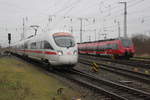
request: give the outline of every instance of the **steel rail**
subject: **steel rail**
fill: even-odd
[[[94,55],[80,55],[80,57],[92,57],[94,59],[98,59],[103,61],[107,61],[117,63],[127,65],[134,66],[142,68],[150,69],[150,63],[148,62],[149,63],[145,63],[141,61],[127,60],[121,60],[115,59],[115,60],[108,58],[104,57],[106,58],[102,57],[99,57]]]
[[[132,100],[138,100],[136,99],[144,100],[142,99],[146,100],[150,99],[150,94],[146,92],[136,89],[123,85],[110,81],[108,81],[108,80],[97,77],[94,76],[88,73],[83,72],[76,70],[72,70],[72,73],[75,73],[77,75],[76,77],[72,77],[71,75],[73,74],[69,74],[65,75],[67,74],[63,75],[66,77],[66,76],[72,80],[76,81],[83,85],[87,85],[87,86],[95,89],[101,92],[103,92],[110,97],[116,100],[131,100],[132,97]],[[87,80],[88,78],[88,81],[83,79],[86,77]],[[79,79],[77,76],[79,76],[80,76]],[[80,77],[85,77],[83,78]]]
[[[71,80],[75,81],[83,85],[92,88],[90,89],[94,89],[102,94],[104,94],[114,100],[129,100],[128,98],[129,94],[130,96],[132,95],[136,96],[136,99],[135,100],[138,98],[143,98],[141,99],[145,98],[143,99],[147,100],[145,99],[149,100],[150,98],[150,94],[142,91],[130,88],[129,88],[126,86],[120,85],[119,83],[119,85],[116,83],[114,83],[110,81],[98,78],[97,78],[94,76],[90,75],[86,73],[81,72],[77,70],[73,70],[69,71],[65,71],[65,73],[60,72],[56,72],[56,74],[67,78]],[[107,89],[101,86],[102,84],[106,86],[106,87],[109,86],[109,88],[115,88],[115,90],[113,91],[110,91],[110,89]],[[86,79],[90,79],[90,82],[89,82],[86,81],[81,79],[82,75],[84,77],[86,77]],[[76,74],[77,75],[81,77],[79,77],[72,77],[72,74]],[[120,92],[121,90],[125,92],[125,95],[124,92],[121,96],[121,94],[119,94],[123,92]],[[97,82],[94,84],[95,83],[90,83],[93,82]],[[55,72],[56,71],[52,72],[55,73]],[[119,89],[119,92],[117,92],[118,91]],[[114,91],[115,91],[116,91],[115,93]]]
[[[136,56],[132,58],[143,59],[145,59],[150,60],[150,58],[143,57],[139,57]]]
[[[81,85],[88,88],[89,89],[96,91],[96,92],[104,95],[108,98],[115,100],[129,100],[127,99],[126,98],[116,94],[117,93],[114,93],[103,88],[94,84],[81,79],[81,77],[85,77],[85,75],[87,79],[87,76],[82,73],[78,71],[78,72],[74,70],[70,71],[72,72],[66,73],[54,72],[54,74],[61,75],[59,76],[64,77],[68,79]],[[71,76],[73,73],[77,75],[79,75],[80,75],[79,79],[78,76],[76,76],[76,78]],[[88,78],[90,78],[89,76]]]
[[[100,68],[105,70],[120,74],[126,76],[139,80],[143,81],[144,82],[149,84],[150,82],[150,75],[138,72],[136,72],[122,68],[115,67],[110,65],[102,64],[93,60],[89,59],[91,60],[85,59],[81,59],[80,57],[79,62],[85,64],[90,65],[94,62],[100,66]]]

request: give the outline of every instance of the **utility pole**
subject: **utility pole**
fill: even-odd
[[[107,34],[105,32],[104,34],[100,34],[104,36],[104,40],[106,40],[107,36]]]
[[[82,43],[83,30],[82,27],[83,29],[83,20],[88,21],[88,18],[78,18],[80,21],[80,43]]]
[[[127,38],[127,2],[118,2],[124,4],[124,37]]]
[[[71,21],[70,25],[71,23],[70,29],[71,27],[71,33],[73,33],[73,29],[72,22],[72,18],[70,18],[70,23]]]
[[[47,23],[48,30],[51,30],[50,26],[51,27],[50,25],[52,25],[53,20],[55,17],[55,15],[49,15],[48,20],[48,25]]]
[[[105,40],[107,38],[107,34],[109,30],[108,31],[107,27],[103,27],[103,31],[104,33],[100,35],[103,35]]]
[[[91,42],[91,36],[89,34],[89,42]]]
[[[52,22],[52,16],[49,16],[48,21],[49,23]]]
[[[24,39],[25,27],[25,19],[23,17],[23,32],[21,38],[22,41]]]
[[[69,16],[65,16],[67,17],[64,17],[64,19],[69,18],[68,30],[72,33],[73,33],[73,29],[72,22],[72,18],[69,17]],[[67,25],[64,25],[64,27],[67,27]]]
[[[48,21],[48,25],[47,26],[49,31],[50,29],[49,30],[50,26],[49,28],[51,21],[52,23],[52,16],[49,16]]]
[[[95,42],[96,40],[96,29],[94,29],[95,35]]]
[[[98,34],[98,40],[100,40],[100,39],[101,35],[100,37],[101,33],[101,29],[99,29]]]
[[[68,20],[66,25],[66,21],[65,23],[64,28],[66,30],[70,30],[69,27]],[[64,21],[66,19],[70,19],[70,17],[68,16],[64,16]]]
[[[80,43],[82,43],[82,30],[83,18],[79,18],[80,22]]]
[[[10,50],[11,38],[11,33],[8,33],[8,38],[9,48],[9,52],[10,54]]]
[[[118,20],[117,24],[118,22],[118,38],[120,38],[120,22]]]

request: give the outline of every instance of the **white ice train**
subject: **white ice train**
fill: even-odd
[[[55,32],[46,33],[40,34],[38,34],[34,36],[32,36],[22,41],[20,41],[11,46],[12,48],[12,52],[25,57],[30,58],[36,59],[41,61],[44,62],[48,63],[54,67],[65,68],[63,67],[71,68],[77,64],[78,60],[78,54],[77,45],[75,41],[73,35],[68,32],[55,31]]]

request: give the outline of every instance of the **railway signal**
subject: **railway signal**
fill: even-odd
[[[10,49],[11,37],[11,33],[8,33],[8,39],[9,47],[9,51],[10,53]]]
[[[10,46],[11,40],[11,33],[8,33],[8,42]]]

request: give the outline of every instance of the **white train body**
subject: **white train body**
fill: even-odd
[[[65,32],[54,32],[50,33],[47,33],[39,34],[35,36],[29,38],[25,40],[19,42],[12,46],[13,50],[13,52],[19,55],[24,56],[35,59],[48,62],[51,65],[57,66],[66,65],[73,66],[77,64],[78,60],[78,54],[77,45],[74,40],[73,36],[69,33]]]

